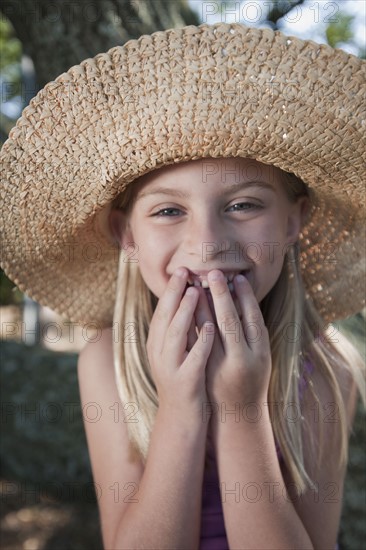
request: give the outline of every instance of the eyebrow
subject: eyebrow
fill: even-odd
[[[250,181],[248,182],[244,182],[232,184],[227,186],[220,195],[221,196],[235,192],[243,190],[249,187],[254,187],[269,190],[276,193],[275,187],[267,182],[257,181]],[[137,200],[139,200],[147,196],[160,194],[172,196],[180,198],[189,198],[190,195],[178,189],[174,189],[162,187],[157,187],[156,189],[143,191],[138,195]]]

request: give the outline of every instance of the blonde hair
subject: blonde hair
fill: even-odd
[[[346,357],[342,353],[340,344],[332,340],[323,320],[305,296],[300,269],[298,247],[294,246],[287,251],[280,276],[273,288],[260,304],[263,316],[269,332],[272,360],[272,371],[268,395],[269,407],[274,434],[285,464],[298,491],[303,492],[307,486],[312,486],[312,482],[305,468],[302,435],[303,423],[296,421],[283,411],[279,414],[277,405],[291,404],[295,411],[301,411],[301,402],[299,394],[299,380],[301,376],[307,377],[303,367],[306,360],[311,362],[327,383],[339,412],[340,430],[340,465],[347,463],[348,445],[348,428],[345,408],[336,374],[338,368],[349,371],[363,394],[363,361],[356,348],[349,344]],[[129,262],[121,250],[118,277],[114,325],[123,329],[124,337],[115,339],[114,350],[117,387],[123,404],[133,403],[138,406],[138,422],[127,422],[132,451],[144,461],[147,455],[150,438],[158,405],[158,397],[150,369],[146,348],[149,326],[157,301],[142,279],[137,263]],[[301,196],[308,194],[306,185],[294,175],[282,172],[286,176],[284,187],[289,200],[294,203]],[[117,199],[114,205],[128,214],[134,202],[134,184]],[[323,440],[320,421],[319,440],[313,442],[321,452]],[[309,382],[308,388],[319,404],[316,388]],[[296,336],[291,338],[288,334],[288,327],[295,329]]]

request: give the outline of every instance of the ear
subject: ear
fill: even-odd
[[[305,223],[310,209],[310,202],[309,197],[305,196],[301,196],[293,206],[288,217],[287,230],[287,244],[295,244],[298,240],[300,231]]]
[[[126,243],[133,241],[131,228],[129,224],[128,219],[125,213],[118,209],[112,209],[109,214],[109,227],[112,234],[118,244],[122,249]]]

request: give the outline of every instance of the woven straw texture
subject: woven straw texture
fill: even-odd
[[[112,320],[119,252],[107,229],[107,216],[111,200],[138,176],[164,165],[196,158],[237,156],[250,157],[294,173],[310,186],[313,197],[311,216],[300,238],[301,264],[307,292],[326,321],[340,319],[359,311],[364,306],[365,242],[364,230],[365,130],[365,62],[340,50],[286,36],[279,32],[220,23],[216,25],[189,26],[144,36],[85,61],[46,85],[23,112],[1,152],[1,260],[4,271],[27,294],[76,322],[110,325]]]

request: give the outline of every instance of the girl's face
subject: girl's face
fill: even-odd
[[[285,174],[278,169],[250,159],[239,158],[217,159],[210,158],[164,167],[141,178],[138,184],[134,203],[127,217],[120,211],[113,210],[110,217],[112,230],[122,246],[129,247],[128,243],[134,242],[141,274],[146,284],[156,297],[161,297],[174,270],[182,265],[190,271],[190,283],[206,283],[208,271],[219,268],[229,279],[237,273],[243,273],[249,281],[258,302],[264,298],[275,284],[280,274],[288,246],[296,242],[301,228],[301,218],[307,198],[302,197],[292,204],[288,199],[283,185]]]

